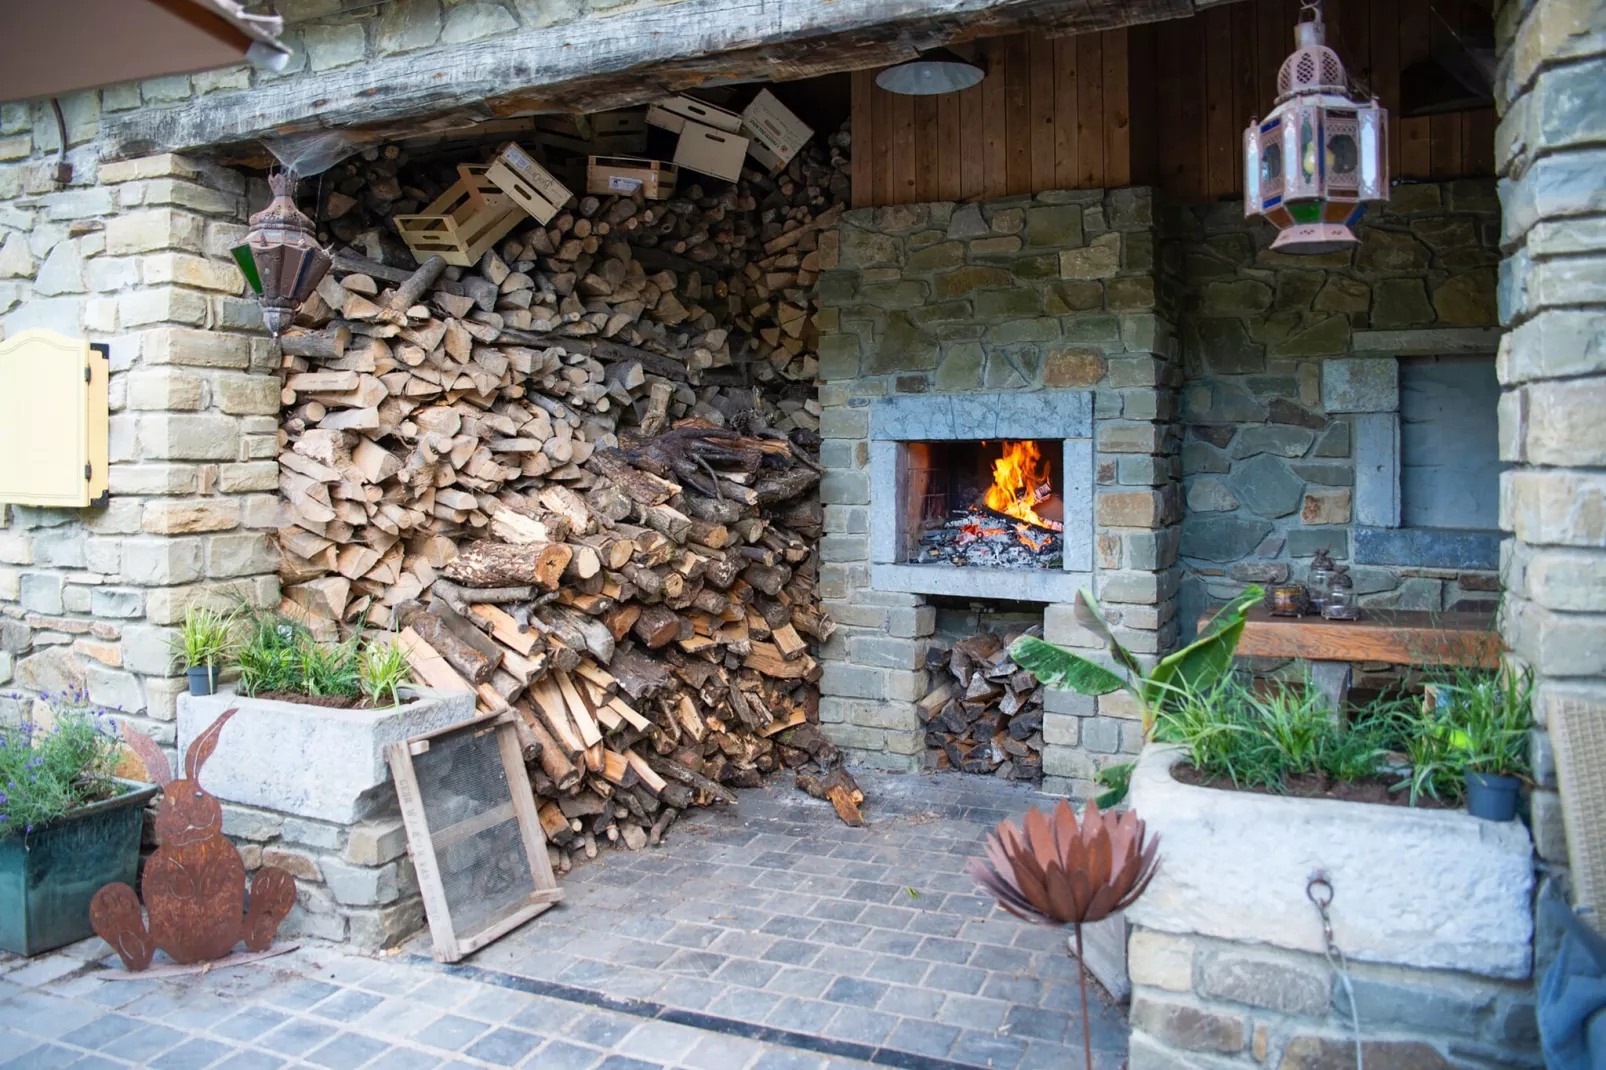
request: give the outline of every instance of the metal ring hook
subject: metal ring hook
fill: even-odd
[[[1306,893],[1310,901],[1325,913],[1334,896],[1334,890],[1330,880],[1325,871],[1317,871],[1308,878]]]

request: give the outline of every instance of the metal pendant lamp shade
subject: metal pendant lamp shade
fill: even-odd
[[[294,194],[297,180],[292,171],[270,175],[269,183],[275,197],[266,208],[251,217],[246,243],[232,250],[235,260],[260,301],[265,326],[273,337],[279,337],[331,267],[331,257],[317,242],[314,222],[295,207]]]
[[[980,83],[987,73],[981,62],[968,60],[945,48],[939,48],[921,54],[917,59],[885,69],[876,76],[876,85],[887,92],[903,95],[936,95],[962,91]]]
[[[1352,228],[1359,222],[1368,203],[1388,200],[1387,113],[1373,96],[1369,103],[1357,103],[1350,95],[1345,67],[1336,52],[1327,46],[1319,4],[1307,0],[1303,8],[1315,17],[1296,26],[1296,47],[1279,72],[1277,104],[1264,120],[1253,119],[1244,134],[1245,217],[1263,216],[1281,231],[1271,247],[1278,252],[1315,255],[1342,250],[1358,243]]]

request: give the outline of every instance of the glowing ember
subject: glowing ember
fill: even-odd
[[[1040,536],[1034,536],[1027,525],[1021,524],[1016,527],[1017,536],[1021,542],[1035,552],[1040,552],[1052,542],[1053,537],[1051,533],[1046,533]]]
[[[1050,531],[1063,531],[1063,525],[1038,515],[1035,506],[1052,495],[1049,469],[1034,440],[1004,443],[1004,453],[993,465],[993,483],[988,489],[985,500],[988,508]]]

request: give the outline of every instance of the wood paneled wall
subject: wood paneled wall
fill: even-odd
[[[1212,201],[1242,192],[1241,135],[1251,116],[1264,116],[1274,104],[1277,72],[1293,46],[1299,0],[1254,0],[1213,8],[1194,18],[1134,27],[1130,29],[1134,181],[1156,185],[1178,199],[1193,202]],[[1399,119],[1400,71],[1430,54],[1434,44],[1474,18],[1470,0],[1327,0],[1328,44],[1339,52],[1354,83],[1370,87],[1390,113],[1390,157],[1394,178],[1440,179],[1493,173],[1495,116],[1492,108],[1427,118]]]
[[[854,206],[983,199],[1055,189],[1114,187],[1131,183],[1127,29],[1051,39],[1043,35],[1019,35],[979,41],[989,72],[981,84],[961,93],[926,98],[889,94],[874,85],[875,70],[853,73]]]
[[[962,93],[920,98],[889,94],[874,86],[874,70],[852,75],[855,206],[983,199],[1055,189],[1156,185],[1175,198],[1196,204],[1233,196],[1242,190],[1241,132],[1252,115],[1265,115],[1274,103],[1277,71],[1292,47],[1299,0],[1249,0],[1209,9],[1203,16],[1072,37],[1018,35],[980,41],[990,72],[980,85]],[[1493,108],[1422,119],[1398,119],[1400,72],[1474,17],[1473,0],[1326,0],[1329,39],[1357,83],[1371,87],[1391,113],[1390,156],[1394,177],[1437,179],[1493,173]]]

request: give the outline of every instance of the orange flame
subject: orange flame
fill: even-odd
[[[1049,530],[1059,530],[1060,525],[1039,515],[1034,506],[1050,495],[1050,471],[1035,442],[1027,440],[1004,443],[1004,453],[993,465],[994,479],[986,494],[985,502],[988,508]]]

